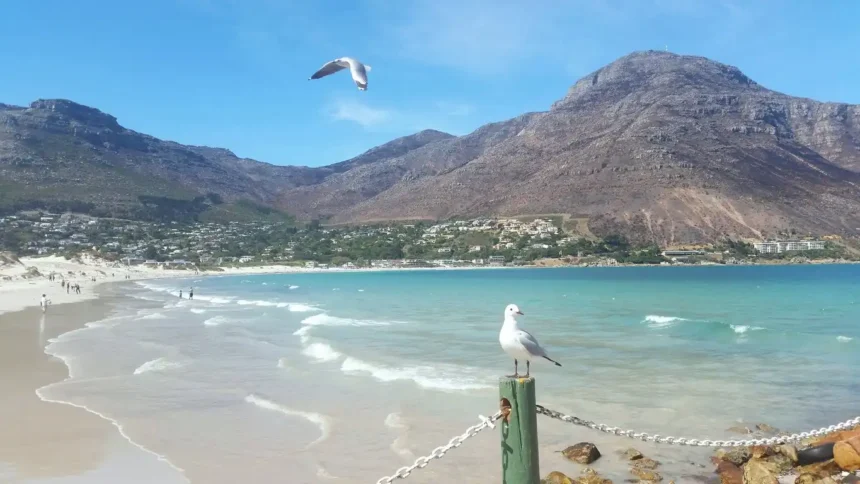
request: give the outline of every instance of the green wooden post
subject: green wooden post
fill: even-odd
[[[500,419],[501,435],[502,465],[503,484],[540,484],[535,382],[534,378],[509,378],[505,377],[500,379],[499,388],[502,410],[506,405],[510,405],[510,411],[507,418]]]

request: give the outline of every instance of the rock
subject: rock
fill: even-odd
[[[860,476],[853,474],[849,474],[851,475],[845,476],[842,479],[842,484],[860,484]]]
[[[774,434],[778,432],[779,431],[775,428],[769,425],[764,423],[761,423],[756,425],[756,429],[762,432]]]
[[[818,481],[840,473],[841,471],[839,467],[834,460],[829,460],[824,462],[823,462],[801,467],[797,470],[799,474],[795,482],[797,484],[817,484]]]
[[[721,484],[744,484],[743,479],[743,471],[739,467],[732,463],[727,461],[720,461],[717,467],[716,472],[719,476]]]
[[[629,448],[621,454],[624,459],[632,461],[644,458],[643,454],[634,448]]]
[[[733,426],[729,428],[726,430],[733,433],[742,434],[749,434],[753,433],[753,431],[747,427],[743,426]]]
[[[566,448],[561,453],[569,460],[582,464],[590,464],[602,456],[594,444],[586,442],[582,442]]]
[[[632,462],[632,466],[644,469],[649,469],[653,470],[660,466],[660,462],[654,460],[646,457],[641,458]]]
[[[765,460],[775,465],[778,473],[781,474],[788,471],[793,467],[793,463],[790,458],[782,454],[776,454],[766,458]]]
[[[835,463],[844,471],[855,471],[860,470],[860,436],[853,437],[845,441],[837,442],[834,446],[833,450]]]
[[[753,446],[749,449],[751,454],[753,458],[757,458],[762,459],[762,458],[774,455],[776,453],[775,449],[769,446],[761,445],[763,446]]]
[[[574,482],[577,484],[613,484],[611,480],[601,477],[593,468],[587,467],[581,471],[581,477]]]
[[[830,477],[826,477],[826,478],[815,481],[814,484],[839,484],[839,481],[836,481],[834,478]]]
[[[642,481],[649,482],[659,482],[663,480],[663,478],[660,474],[653,470],[648,469],[634,466],[630,470],[631,474],[637,477]]]
[[[860,436],[860,427],[855,427],[854,429],[836,432],[832,434],[827,435],[819,439],[814,442],[815,445],[826,443],[848,440],[854,437]]]
[[[789,458],[793,464],[798,461],[797,449],[795,446],[788,444],[782,445],[776,447],[777,452]]]
[[[757,459],[750,459],[744,467],[743,474],[744,484],[779,484],[778,479],[778,474],[776,466],[772,463]]]
[[[542,484],[576,484],[576,482],[561,472],[557,471],[553,471],[548,474],[546,478],[542,480]]]
[[[715,457],[720,460],[731,462],[737,466],[741,466],[749,460],[752,456],[750,450],[743,447],[738,447],[728,450],[720,449],[715,453]]]

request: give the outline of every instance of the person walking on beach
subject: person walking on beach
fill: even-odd
[[[47,308],[49,301],[46,296],[46,294],[42,294],[41,300],[40,301],[40,305],[42,309],[43,312],[45,312]]]
[[[189,295],[189,299],[193,299],[193,288],[194,287],[190,288]]]
[[[180,288],[179,294],[179,298],[182,298],[183,291]]]
[[[66,284],[67,294],[69,294],[71,286],[71,284]]]

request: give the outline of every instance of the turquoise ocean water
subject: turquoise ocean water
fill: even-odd
[[[157,280],[114,286],[107,295],[132,295],[117,299],[115,315],[51,342],[46,351],[66,360],[73,378],[40,390],[41,397],[85,406],[120,424],[126,437],[166,460],[193,482],[373,482],[426,453],[498,409],[497,379],[514,368],[497,343],[504,306],[515,302],[525,314],[520,321],[564,367],[538,362],[531,367],[538,384],[538,403],[591,420],[658,434],[714,439],[738,438],[726,430],[734,424],[765,422],[780,429],[799,431],[825,426],[859,415],[860,319],[860,265],[829,266],[522,269],[293,274]],[[579,469],[552,452],[580,441],[596,442],[605,456],[594,467],[617,480],[631,477],[613,451],[632,445],[663,462],[663,475],[683,483],[709,473],[705,450],[668,448],[604,435],[540,417],[541,471],[560,470],[576,475]],[[500,463],[497,429],[487,431],[409,478],[410,482],[498,482]],[[177,291],[194,286],[195,300],[179,299]]]

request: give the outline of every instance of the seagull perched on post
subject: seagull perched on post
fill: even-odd
[[[529,378],[530,370],[530,360],[534,358],[543,358],[553,363],[557,366],[561,366],[561,364],[549,358],[534,336],[518,327],[516,316],[523,315],[516,304],[509,304],[505,309],[503,325],[499,335],[499,341],[503,350],[514,359],[515,367],[515,371],[513,375],[508,376],[512,378],[519,377],[517,369],[518,365],[518,360],[525,360],[527,365],[527,371],[525,376]]]
[[[371,67],[362,63],[355,59],[350,57],[342,57],[329,62],[324,65],[308,79],[313,80],[321,78],[339,71],[348,67],[350,71],[352,78],[359,90],[363,91],[367,90],[368,81],[367,78],[367,72],[371,71]]]

